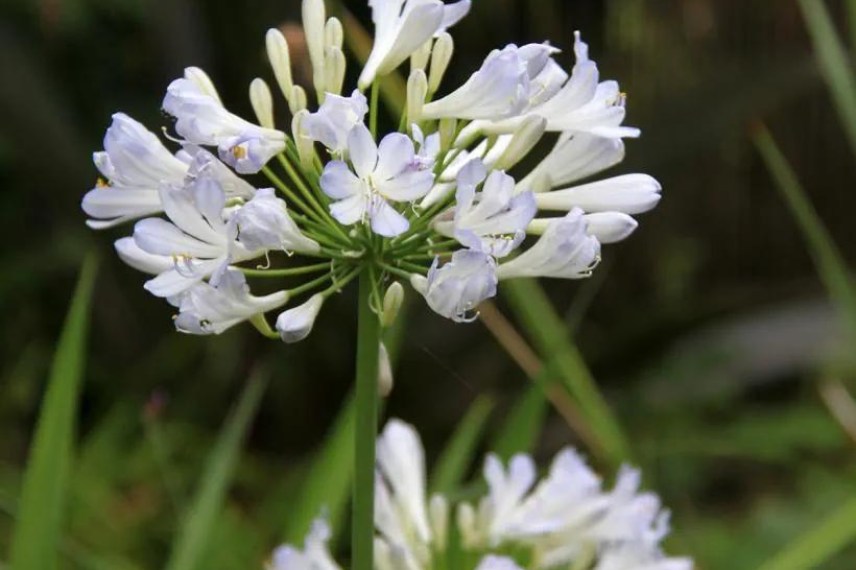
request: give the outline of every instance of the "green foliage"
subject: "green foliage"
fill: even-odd
[[[493,442],[491,450],[504,460],[509,460],[515,453],[532,452],[543,430],[548,409],[548,404],[541,387],[535,385],[527,388],[524,393],[509,414]]]
[[[58,342],[24,477],[10,557],[11,570],[51,569],[57,567],[59,550],[61,546],[73,452],[81,382],[85,366],[86,343],[89,329],[89,311],[96,270],[96,259],[90,255],[84,262],[70,308]]]
[[[447,493],[458,487],[462,483],[473,460],[482,434],[494,405],[493,401],[487,397],[483,396],[476,399],[458,425],[454,433],[439,457],[429,479],[432,492],[441,493]]]
[[[212,537],[212,530],[223,507],[227,491],[240,455],[241,447],[257,410],[268,381],[263,372],[257,372],[250,379],[232,413],[226,422],[215,446],[211,452],[193,502],[185,514],[178,537],[172,549],[172,553],[166,566],[167,570],[195,570],[202,567],[202,561]]]

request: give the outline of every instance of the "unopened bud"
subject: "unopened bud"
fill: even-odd
[[[411,64],[411,71],[418,69],[424,71],[428,63],[432,50],[433,40],[429,39],[411,55],[410,66]]]
[[[303,0],[302,9],[302,15],[307,46],[313,70],[313,81],[317,94],[319,102],[323,101],[324,91],[325,38],[326,14],[323,0]]]
[[[273,101],[270,89],[265,81],[260,78],[256,78],[251,82],[249,92],[250,101],[255,114],[261,126],[268,128],[274,128]]]
[[[302,86],[296,85],[292,87],[292,94],[289,100],[289,109],[292,114],[295,114],[308,107],[308,101],[306,91]]]
[[[441,151],[444,152],[450,149],[454,143],[457,132],[458,123],[456,118],[445,118],[440,120],[438,130],[440,135]]]
[[[391,363],[388,352],[382,341],[379,345],[378,376],[378,391],[380,396],[384,398],[389,396],[393,388],[394,380]]]
[[[341,48],[336,46],[327,47],[324,72],[325,72],[325,88],[326,92],[337,95],[341,94],[344,82],[346,69],[346,59]]]
[[[327,20],[325,28],[325,43],[326,47],[334,47],[342,49],[344,37],[343,27],[341,22],[338,18],[332,17]]]
[[[192,82],[205,94],[213,98],[222,104],[221,100],[215,86],[208,75],[201,69],[197,67],[189,67],[185,69],[185,78]]]
[[[271,29],[267,32],[266,39],[266,45],[267,55],[279,87],[284,97],[290,102],[294,85],[292,73],[289,47],[287,41],[282,33],[277,29]]]
[[[402,284],[396,281],[391,284],[384,295],[381,317],[381,323],[384,328],[390,327],[395,321],[399,313],[404,300],[405,293]]]
[[[533,115],[525,119],[518,129],[513,133],[511,141],[508,146],[496,162],[494,163],[493,168],[499,170],[507,170],[513,167],[527,155],[542,138],[546,130],[547,121],[542,117]]]
[[[413,124],[418,124],[421,119],[423,109],[428,90],[427,79],[424,71],[418,69],[411,72],[407,84],[407,113],[408,123]]]
[[[453,55],[454,49],[454,42],[452,38],[448,33],[444,32],[435,40],[431,58],[428,87],[428,91],[432,96],[438,90]]]
[[[302,168],[307,171],[312,170],[314,155],[315,151],[313,141],[304,131],[303,123],[306,117],[309,116],[309,110],[303,109],[295,113],[292,122],[292,133],[297,149],[298,154]]]

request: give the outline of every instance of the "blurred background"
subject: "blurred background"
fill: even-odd
[[[856,165],[816,59],[796,1],[636,0],[474,0],[473,13],[453,30],[457,52],[445,86],[456,85],[476,69],[488,50],[506,44],[548,41],[565,50],[558,58],[571,67],[573,30],[581,30],[604,77],[617,79],[628,96],[628,124],[642,128],[643,138],[628,142],[628,159],[611,173],[646,172],[662,181],[665,198],[627,242],[606,247],[603,264],[590,281],[543,284],[630,440],[634,462],[645,470],[645,485],[659,493],[672,512],[671,552],[695,556],[699,569],[753,569],[856,493],[856,432],[848,386],[856,388],[846,335],[809,254],[810,249],[748,133],[759,120],[768,125],[846,261],[856,259],[854,224]],[[6,552],[22,473],[56,343],[84,254],[93,248],[102,254],[94,295],[64,567],[121,568],[160,568],[169,551],[181,507],[192,497],[220,428],[251,374],[261,365],[270,377],[210,547],[208,568],[255,568],[284,536],[297,487],[349,396],[356,322],[352,291],[328,303],[308,340],[288,347],[263,339],[247,325],[212,339],[175,334],[169,306],[143,291],[141,275],[113,256],[111,242],[131,231],[125,227],[99,234],[85,228],[79,200],[98,175],[90,162],[114,111],[124,111],[154,129],[169,124],[159,107],[167,84],[191,64],[208,70],[230,110],[251,118],[246,86],[255,76],[272,77],[264,57],[264,31],[283,26],[299,59],[299,2],[292,0],[170,0],[5,0],[0,7],[0,229],[2,233],[0,301],[0,552]],[[478,457],[531,384],[525,373],[483,324],[456,325],[414,301],[408,312],[387,412],[419,426],[432,462],[475,400],[489,408]],[[562,414],[549,411],[533,452],[543,462],[567,443],[596,456]],[[845,2],[827,2],[845,42],[850,36]],[[856,549],[850,547],[822,568],[856,568]],[[370,25],[365,1],[343,2],[363,26]],[[517,310],[501,298],[497,304],[514,324]]]

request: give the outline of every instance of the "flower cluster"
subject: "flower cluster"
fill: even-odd
[[[117,113],[94,160],[103,178],[82,200],[92,228],[105,228],[135,220],[132,236],[117,240],[115,248],[123,261],[151,276],[144,288],[177,307],[176,327],[185,333],[216,334],[247,320],[268,336],[291,342],[307,337],[325,300],[364,271],[371,274],[373,307],[381,313],[385,288],[396,281],[410,284],[435,312],[459,322],[473,320],[479,304],[495,295],[499,281],[521,277],[584,278],[600,260],[601,244],[622,240],[637,228],[632,216],[653,208],[660,199],[660,185],[648,175],[633,174],[579,183],[623,160],[625,137],[639,136],[636,129],[623,126],[625,96],[614,81],[603,81],[578,33],[573,41],[576,63],[569,74],[553,59],[558,50],[548,44],[509,45],[491,53],[464,84],[441,95],[441,84],[455,47],[448,30],[469,12],[470,0],[445,4],[439,0],[370,0],[376,40],[353,92],[343,95],[346,68],[341,21],[327,16],[323,0],[303,0],[303,20],[317,106],[310,110],[307,89],[294,83],[289,45],[278,29],[267,32],[267,57],[291,118],[288,131],[276,128],[273,91],[263,79],[255,79],[248,90],[257,123],[229,113],[208,75],[192,66],[168,86],[162,109],[175,120],[169,140],[178,144],[175,153],[147,128],[125,114]],[[377,137],[380,78],[397,72],[409,60],[406,100],[397,131]],[[247,279],[275,278],[272,294],[252,295]],[[551,138],[554,146],[527,171],[516,167]],[[259,174],[269,187],[257,188],[238,175]],[[265,314],[280,310],[274,331]],[[302,296],[300,304],[281,310]]]
[[[546,477],[538,482],[533,460],[528,455],[516,455],[506,467],[496,456],[488,455],[483,470],[488,493],[476,503],[453,504],[442,494],[427,498],[424,452],[417,432],[408,424],[391,419],[378,440],[375,517],[377,570],[431,570],[439,567],[466,570],[541,570],[567,568],[586,570],[691,570],[690,559],[665,557],[658,545],[668,532],[668,513],[662,510],[658,496],[639,491],[640,473],[624,467],[611,491],[603,489],[601,480],[572,448],[557,453]],[[330,533],[325,521],[317,520],[302,549],[286,545],[275,550],[269,570],[341,570],[326,548]]]

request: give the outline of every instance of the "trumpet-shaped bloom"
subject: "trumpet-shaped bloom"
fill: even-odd
[[[395,133],[386,136],[378,146],[365,126],[361,124],[354,127],[348,137],[348,149],[353,172],[344,161],[333,161],[327,164],[320,181],[321,187],[325,193],[336,201],[329,207],[334,218],[345,226],[368,220],[373,231],[382,236],[393,237],[406,231],[410,227],[407,219],[392,207],[389,202],[410,202],[424,196],[430,189],[433,183],[433,175],[431,171],[414,168],[415,152],[413,141],[403,134]]]
[[[99,229],[111,227],[130,220],[162,212],[158,189],[161,184],[181,184],[188,170],[188,164],[172,154],[153,133],[146,129],[141,123],[122,113],[116,113],[104,137],[104,151],[94,153],[93,158],[96,166],[108,183],[101,183],[85,195],[82,202],[82,209],[93,218],[86,222],[92,228]]]
[[[474,313],[480,303],[496,295],[497,280],[496,265],[493,257],[482,252],[467,250],[459,250],[454,253],[451,260],[443,265],[439,266],[439,258],[435,259],[426,278],[419,275],[411,276],[411,285],[423,296],[430,307],[439,314],[458,322],[472,322],[476,317]]]
[[[298,342],[304,339],[310,334],[324,301],[324,296],[320,294],[316,294],[311,297],[304,303],[298,306],[288,310],[279,315],[276,322],[276,328],[285,343],[293,343]]]
[[[540,193],[536,194],[536,201],[539,209],[567,211],[576,207],[588,212],[600,212],[615,211],[630,214],[639,214],[653,209],[661,199],[661,186],[657,180],[646,174],[628,174],[561,190]]]
[[[185,77],[174,80],[169,86],[162,108],[176,119],[175,128],[177,133],[193,144],[216,146],[221,159],[240,173],[255,173],[261,170],[271,158],[285,149],[285,134],[279,131],[255,125],[227,111],[219,100],[202,89],[199,83],[188,78],[186,73]]]
[[[276,197],[274,190],[270,188],[258,190],[253,198],[233,214],[233,220],[238,230],[238,241],[250,251],[280,249],[290,252],[315,253],[320,250],[319,243],[305,236],[288,213],[285,201]]]
[[[625,146],[621,139],[600,137],[586,133],[575,133],[560,138],[554,147],[548,154],[519,184],[520,189],[531,189],[538,192],[573,183],[607,169],[621,162],[625,155]]]
[[[580,209],[576,208],[563,217],[553,220],[535,244],[513,259],[501,264],[497,269],[496,273],[499,279],[508,279],[522,277],[548,277],[573,279],[588,277],[592,269],[599,262],[600,244],[595,237],[588,235],[583,213]]]
[[[261,297],[252,296],[243,274],[239,270],[230,269],[225,271],[216,286],[203,282],[197,284],[180,296],[178,303],[179,313],[175,320],[177,330],[192,334],[219,334],[231,327],[255,316],[275,309],[288,302],[288,292],[282,291]]]
[[[533,55],[512,44],[501,50],[495,50],[488,55],[481,67],[459,88],[442,98],[427,104],[422,109],[422,117],[428,119],[450,118],[471,119],[489,119],[494,120],[518,115],[527,107],[530,86],[529,79],[529,66],[525,56]]]
[[[328,93],[317,112],[308,115],[302,122],[303,135],[315,141],[321,142],[332,153],[342,157],[348,147],[348,135],[355,126],[362,123],[369,110],[366,97],[356,89],[349,98],[338,95]]]
[[[470,249],[483,252],[498,258],[506,256],[518,246],[525,237],[527,227],[532,220],[537,209],[532,192],[514,193],[514,179],[500,171],[492,171],[489,176],[485,167],[479,160],[474,160],[459,173],[453,219],[447,222],[442,216],[435,224],[435,229],[442,234],[454,238]],[[484,183],[481,192],[476,192],[477,186]]]
[[[372,10],[372,19],[375,25],[374,45],[358,81],[359,86],[365,90],[378,76],[388,74],[400,65],[432,37],[441,33],[459,21],[470,11],[471,0],[460,0],[452,4],[446,5],[440,0],[368,0]]]

